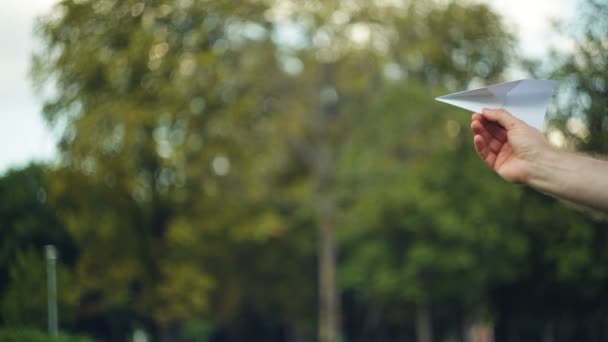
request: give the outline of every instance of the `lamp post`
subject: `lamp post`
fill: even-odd
[[[48,326],[49,334],[55,339],[58,335],[58,324],[57,301],[56,269],[57,251],[53,245],[45,245],[45,254],[47,266],[47,297],[48,319]]]

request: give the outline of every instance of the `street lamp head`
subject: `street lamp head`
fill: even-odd
[[[45,255],[47,260],[55,260],[57,259],[57,255],[56,248],[52,245],[46,245],[45,248]]]

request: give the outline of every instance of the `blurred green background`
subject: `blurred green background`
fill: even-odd
[[[559,94],[549,112],[546,133],[553,144],[598,155],[608,153],[608,1],[580,1],[574,26],[554,26],[572,45],[542,61],[526,58],[518,51],[515,33],[489,5],[466,1],[265,0],[259,1],[63,0],[37,22],[35,32],[44,46],[34,54],[31,72],[33,86],[44,90],[44,119],[59,135],[57,160],[10,169],[0,177],[0,341],[48,341],[45,244],[58,248],[57,281],[61,340],[134,341],[420,341],[544,341],[608,341],[608,222],[605,215],[568,205],[519,185],[506,184],[480,162],[473,151],[468,112],[433,101],[437,95],[507,80],[506,71],[517,67],[529,77],[560,79]]]

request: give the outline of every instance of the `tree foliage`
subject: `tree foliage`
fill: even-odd
[[[0,249],[0,291],[2,295],[0,299],[0,315],[3,323],[12,326],[37,328],[42,329],[46,327],[46,268],[42,253],[45,245],[50,244],[54,245],[61,251],[60,256],[58,281],[62,286],[70,283],[70,267],[74,265],[77,254],[77,247],[65,227],[48,202],[48,179],[45,169],[42,165],[32,164],[20,170],[9,170],[0,180],[0,230],[2,234]],[[65,321],[69,323],[73,318],[75,298],[68,292],[61,292],[59,298]]]
[[[311,339],[318,325],[315,301],[334,288],[317,283],[322,248],[335,231],[338,250],[328,250],[338,268],[338,294],[343,302],[344,337],[349,340],[411,340],[418,311],[430,314],[439,338],[463,339],[472,321],[495,321],[499,340],[514,332],[527,333],[526,323],[556,320],[554,313],[590,310],[594,299],[602,298],[608,272],[603,265],[604,225],[576,213],[556,201],[504,183],[484,167],[470,146],[469,116],[432,101],[433,96],[480,82],[498,82],[513,57],[514,37],[487,5],[453,1],[299,1],[277,0],[240,2],[220,1],[63,0],[36,28],[46,47],[36,55],[33,73],[38,84],[56,84],[56,91],[46,102],[43,113],[48,122],[61,131],[60,160],[47,172],[28,169],[6,175],[0,182],[1,209],[7,234],[0,250],[3,276],[11,284],[2,287],[4,312],[19,318],[15,303],[40,276],[31,271],[41,260],[25,241],[75,241],[68,256],[70,303],[78,302],[73,326],[111,340],[126,340],[134,327],[144,327],[162,340],[191,340],[197,332],[217,341]],[[564,67],[598,106],[600,88],[601,40],[581,44],[582,56],[565,59]],[[28,176],[49,178],[49,185],[41,193]],[[600,152],[604,138],[589,138],[590,148]],[[44,230],[49,222],[62,229]]]
[[[572,42],[573,46],[570,52],[555,52],[554,57],[556,61],[551,67],[551,76],[564,80],[562,88],[565,94],[561,98],[555,118],[555,124],[571,141],[576,148],[589,152],[604,154],[608,153],[608,124],[606,120],[608,108],[608,100],[606,95],[608,87],[608,64],[607,43],[605,38],[608,31],[608,21],[606,17],[608,6],[602,1],[587,0],[581,3],[581,9],[577,19],[581,24],[577,26],[575,32],[568,32],[568,39]]]

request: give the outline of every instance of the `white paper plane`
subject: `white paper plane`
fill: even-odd
[[[531,126],[536,128],[542,131],[544,124],[544,119],[546,111],[558,81],[548,80],[523,79],[460,92],[438,97],[436,100],[469,110],[475,112],[481,112],[483,108],[502,108],[506,110]]]

